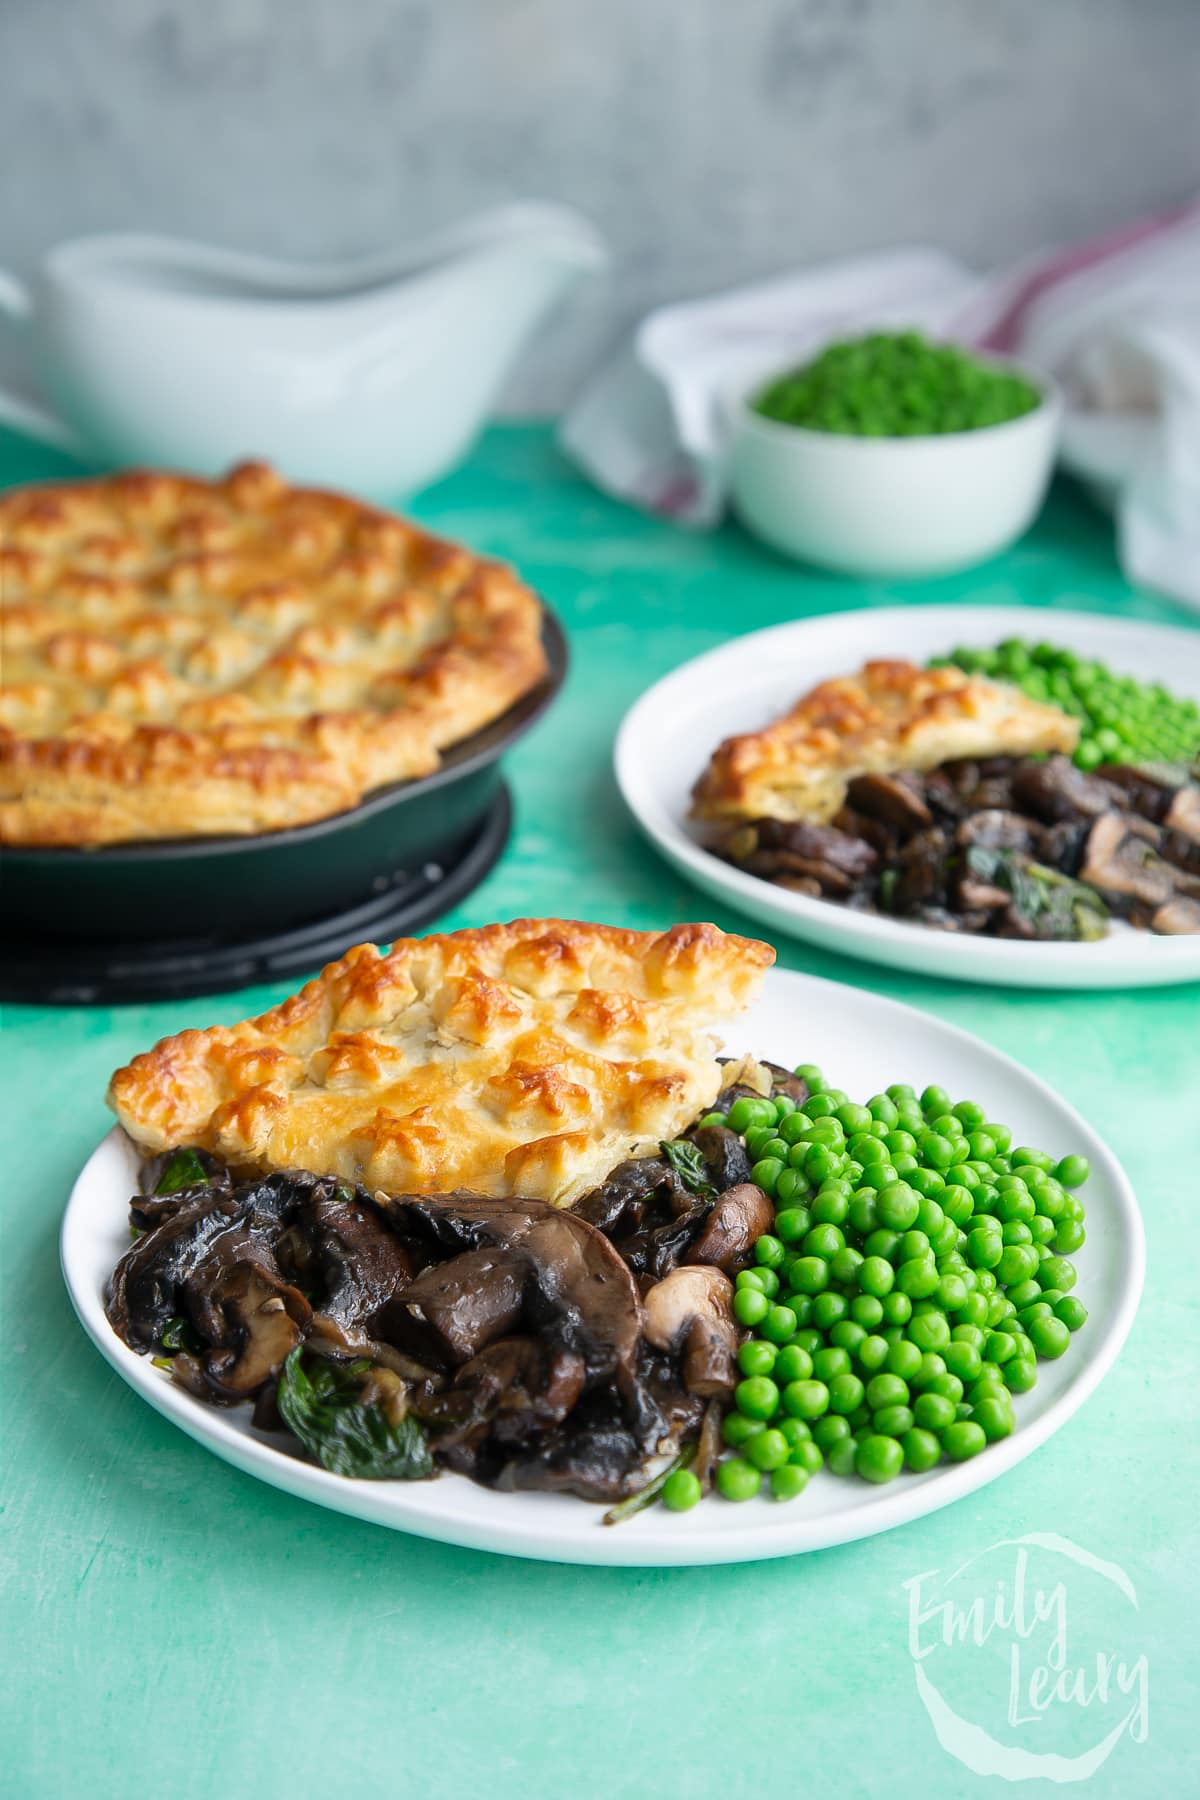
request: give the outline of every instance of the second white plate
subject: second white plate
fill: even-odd
[[[691,661],[654,685],[629,709],[615,741],[615,773],[623,796],[641,830],[663,855],[699,887],[772,927],[839,952],[918,972],[957,979],[1030,987],[1091,988],[1164,985],[1200,979],[1200,937],[1160,937],[1117,923],[1100,942],[1063,944],[1013,941],[944,931],[799,895],[731,866],[708,851],[687,816],[692,786],[723,737],[760,728],[822,679],[854,670],[870,657],[898,657],[920,662],[964,644],[983,648],[1011,636],[1040,637],[1106,663],[1115,670],[1200,702],[1200,632],[1053,610],[959,606],[856,610],[790,623],[742,637]]]

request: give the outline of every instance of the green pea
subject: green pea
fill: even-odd
[[[981,1452],[986,1446],[988,1440],[981,1426],[972,1419],[963,1419],[948,1425],[941,1434],[942,1447],[948,1458],[956,1462],[970,1459]]]
[[[844,1295],[828,1290],[812,1299],[812,1323],[817,1329],[828,1332],[834,1327],[847,1319],[849,1308],[849,1301]]]
[[[894,1291],[883,1297],[881,1304],[884,1321],[888,1325],[904,1325],[913,1314],[913,1302],[906,1293]]]
[[[932,1431],[913,1426],[902,1434],[901,1443],[905,1465],[914,1472],[923,1473],[933,1468],[940,1460],[942,1452],[939,1441]]]
[[[857,1283],[858,1272],[864,1260],[863,1253],[848,1244],[828,1259],[830,1276],[834,1281],[850,1286]]]
[[[761,1472],[745,1458],[731,1457],[719,1463],[716,1473],[716,1486],[723,1497],[731,1501],[744,1501],[753,1498],[761,1491]]]
[[[1076,1153],[1061,1158],[1054,1171],[1056,1179],[1066,1188],[1073,1189],[1083,1186],[1089,1178],[1091,1168],[1086,1158]]]
[[[881,1335],[872,1334],[866,1337],[857,1352],[858,1365],[869,1373],[882,1369],[886,1361],[890,1347],[887,1339]]]
[[[828,1287],[830,1279],[828,1264],[823,1258],[811,1255],[804,1255],[797,1259],[791,1270],[790,1281],[797,1292],[814,1296],[822,1292]]]
[[[914,1417],[918,1425],[930,1431],[941,1431],[954,1422],[956,1402],[950,1397],[926,1390],[919,1394],[913,1402]]]
[[[790,1244],[798,1242],[805,1236],[811,1225],[811,1217],[808,1209],[802,1206],[791,1206],[775,1214],[775,1235],[782,1244]]]
[[[781,1466],[788,1461],[791,1453],[788,1441],[779,1430],[768,1428],[751,1438],[745,1446],[745,1457],[755,1468],[765,1473]]]
[[[880,1299],[890,1291],[895,1280],[895,1272],[890,1262],[879,1256],[871,1255],[865,1259],[858,1271],[858,1284],[862,1294]]]
[[[909,1397],[909,1388],[905,1380],[893,1374],[883,1371],[872,1377],[866,1388],[865,1399],[872,1411],[877,1411],[887,1406],[907,1404]]]
[[[907,1335],[912,1345],[922,1353],[929,1351],[944,1353],[951,1341],[951,1333],[948,1320],[943,1313],[935,1311],[912,1318],[907,1327]]]
[[[1073,1264],[1064,1256],[1052,1255],[1041,1262],[1035,1276],[1043,1288],[1056,1288],[1065,1293],[1074,1287],[1076,1280],[1076,1271]]]
[[[1083,1225],[1074,1218],[1066,1218],[1059,1222],[1053,1242],[1054,1250],[1063,1255],[1070,1255],[1082,1247],[1086,1235]]]
[[[903,1468],[904,1454],[901,1445],[895,1438],[873,1433],[859,1441],[854,1460],[854,1467],[859,1476],[874,1483],[885,1483],[895,1478]]]
[[[882,1258],[890,1264],[896,1264],[900,1259],[902,1234],[881,1225],[869,1234],[862,1245],[866,1258]]]
[[[849,1435],[830,1447],[826,1457],[826,1465],[831,1472],[840,1477],[848,1477],[855,1472],[857,1441],[853,1435]]]
[[[1033,1319],[1029,1327],[1029,1338],[1039,1357],[1046,1359],[1056,1359],[1065,1353],[1070,1343],[1071,1332],[1067,1324],[1057,1317]]]
[[[1015,1424],[1009,1399],[1006,1391],[1003,1398],[998,1395],[981,1399],[972,1409],[971,1418],[982,1430],[988,1442],[993,1442],[1011,1434]]]
[[[1005,1385],[1011,1392],[1018,1393],[1029,1392],[1037,1383],[1037,1364],[1032,1358],[1016,1357],[1003,1366],[1003,1376]]]
[[[770,1196],[775,1194],[777,1181],[786,1165],[774,1157],[756,1162],[751,1168],[750,1181]]]
[[[793,1464],[804,1468],[809,1475],[816,1473],[825,1463],[824,1453],[815,1441],[811,1439],[798,1445],[793,1451],[789,1460]]]
[[[667,1478],[662,1490],[661,1499],[668,1510],[680,1512],[692,1509],[702,1497],[701,1482],[689,1468],[677,1469]]]
[[[780,1402],[780,1389],[773,1379],[763,1376],[752,1376],[744,1379],[737,1384],[734,1393],[734,1402],[739,1412],[751,1419],[770,1420],[778,1409]]]
[[[818,1418],[829,1409],[829,1391],[825,1384],[816,1380],[797,1380],[788,1384],[783,1391],[782,1399],[784,1408],[791,1416],[811,1420]]]
[[[864,1292],[852,1299],[850,1309],[851,1319],[868,1333],[873,1330],[884,1320],[884,1306],[878,1297]]]
[[[797,1316],[791,1307],[784,1304],[778,1304],[772,1306],[758,1328],[763,1337],[778,1345],[784,1345],[790,1340],[798,1328]]]
[[[896,1274],[896,1286],[912,1300],[927,1297],[936,1291],[940,1277],[935,1260],[931,1254],[902,1263]]]
[[[978,1375],[983,1365],[980,1349],[973,1344],[959,1341],[948,1344],[942,1352],[948,1372],[965,1383],[974,1380]]]
[[[777,1386],[785,1386],[793,1381],[810,1379],[813,1372],[813,1364],[810,1352],[798,1344],[793,1343],[786,1346],[778,1352],[772,1373]]]
[[[848,1419],[832,1409],[832,1391],[831,1393],[831,1410],[813,1423],[810,1434],[814,1442],[827,1454],[835,1444],[852,1434]],[[801,1421],[789,1421],[798,1425]]]
[[[1086,1322],[1088,1316],[1086,1308],[1073,1295],[1065,1295],[1054,1304],[1054,1312],[1058,1319],[1073,1333],[1081,1328]]]
[[[776,1500],[785,1501],[796,1499],[804,1490],[810,1478],[808,1470],[796,1464],[789,1463],[772,1470],[769,1479],[772,1494]]]
[[[813,1372],[815,1377],[828,1385],[833,1378],[844,1373],[849,1373],[851,1368],[851,1359],[849,1353],[842,1349],[832,1346],[815,1352],[813,1358]]]
[[[914,1425],[914,1414],[908,1405],[892,1405],[875,1411],[872,1420],[872,1430],[882,1435],[899,1439]]]
[[[757,1339],[751,1339],[740,1346],[738,1353],[738,1364],[744,1376],[770,1376],[775,1365],[777,1357],[776,1346]]]
[[[916,1342],[901,1338],[890,1346],[884,1366],[885,1371],[907,1381],[912,1380],[920,1371],[922,1360],[922,1353]]]
[[[740,1134],[756,1126],[775,1125],[774,1105],[767,1099],[752,1098],[748,1096],[738,1096],[729,1108],[728,1117],[729,1128]]]
[[[738,1289],[735,1293],[733,1303],[734,1316],[738,1323],[749,1329],[758,1326],[766,1316],[770,1308],[770,1302],[761,1289],[747,1286]]]

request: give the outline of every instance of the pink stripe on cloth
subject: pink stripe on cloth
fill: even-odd
[[[1025,317],[1039,298],[1064,281],[1170,231],[1200,213],[1200,202],[1190,204],[1144,218],[1052,255],[1048,260],[1026,278],[1002,313],[979,341],[981,347],[1003,354],[1014,349]]]

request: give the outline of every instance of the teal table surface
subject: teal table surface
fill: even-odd
[[[765,1793],[966,1796],[1021,1774],[1039,1789],[1086,1775],[1090,1795],[1195,1792],[1196,1619],[1200,1596],[1196,1235],[1200,989],[1060,995],[956,985],[894,973],[783,940],[779,962],[904,1000],[980,1035],[1056,1086],[1105,1137],[1131,1174],[1146,1219],[1149,1270],[1144,1302],[1120,1362],[1080,1414],[1009,1475],[949,1509],[878,1538],[787,1561],[709,1569],[619,1571],[505,1560],[409,1538],[305,1505],[230,1469],[149,1410],[103,1363],[74,1320],[57,1269],[58,1220],[74,1174],[110,1122],[102,1101],[108,1072],[167,1031],[261,1011],[285,986],[171,1004],[70,1010],[9,1007],[4,1020],[5,1672],[0,1691],[0,1786],[16,1800],[125,1796],[449,1796],[710,1797]],[[522,915],[566,915],[650,928],[697,916],[754,934],[754,923],[692,892],[637,837],[613,787],[610,746],[623,711],[660,674],[735,634],[825,610],[935,601],[1065,607],[1196,627],[1195,617],[1128,587],[1113,558],[1111,526],[1072,490],[1057,492],[1036,530],[1011,553],[970,574],[918,584],[854,583],[792,568],[730,526],[713,536],[686,535],[615,505],[579,481],[540,425],[492,430],[466,467],[414,505],[421,519],[515,563],[565,620],[574,649],[570,680],[552,715],[511,757],[517,824],[507,855],[445,928]],[[0,483],[64,473],[59,458],[0,438]],[[939,1693],[964,1723],[935,1726]]]

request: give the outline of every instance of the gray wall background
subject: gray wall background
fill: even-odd
[[[80,232],[139,226],[312,258],[381,246],[502,199],[525,194],[567,200],[592,216],[616,251],[615,273],[544,334],[508,390],[510,410],[541,410],[561,403],[629,321],[650,306],[828,255],[907,240],[934,241],[983,264],[1181,200],[1200,185],[1200,0],[0,0],[0,262],[25,271],[54,240]]]

